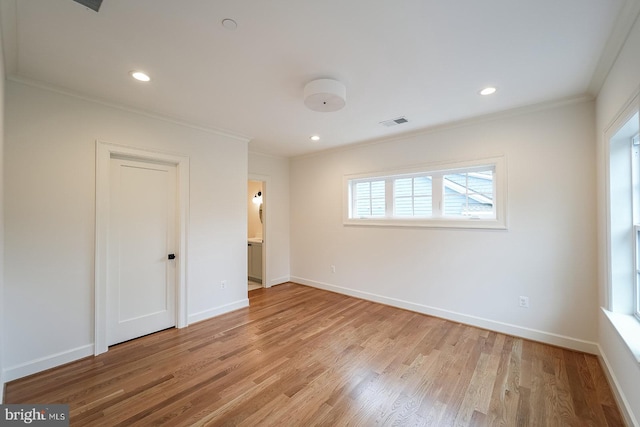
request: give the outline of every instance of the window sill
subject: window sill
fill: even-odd
[[[344,225],[366,226],[387,227],[412,227],[435,228],[481,229],[489,229],[506,230],[507,228],[504,221],[496,220],[472,219],[474,220],[451,220],[429,219],[364,219],[348,218],[343,220]]]
[[[640,322],[635,316],[626,314],[612,312],[602,308],[602,310],[614,327],[633,355],[636,361],[640,364]]]

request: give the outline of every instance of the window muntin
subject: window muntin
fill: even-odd
[[[368,225],[386,225],[440,227],[485,228],[506,228],[504,168],[504,159],[500,157],[473,162],[463,162],[444,165],[419,167],[405,170],[371,174],[345,176],[346,204],[344,219],[345,224]],[[377,197],[372,197],[369,184],[377,182]],[[377,203],[375,212],[373,208],[374,198]]]

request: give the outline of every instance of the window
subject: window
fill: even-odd
[[[640,135],[637,134],[631,138],[631,170],[632,182],[631,186],[633,218],[634,264],[635,269],[634,280],[634,314],[640,320]]]
[[[384,217],[385,213],[385,182],[381,180],[374,180],[355,183],[353,191],[355,196],[353,196],[356,215],[360,218],[369,218]]]
[[[607,257],[605,268],[607,275],[607,287],[604,295],[606,299],[603,311],[639,364],[640,362],[640,233],[640,97],[639,91],[609,126],[604,135],[606,167],[604,174],[606,181],[606,213],[605,222],[606,244],[605,248]]]
[[[634,306],[635,304],[634,312],[635,316],[640,320],[640,225],[636,224],[634,226],[634,235],[635,264],[636,270],[634,288]]]
[[[397,217],[421,217],[426,218],[432,215],[432,180],[431,176],[415,176],[417,177],[399,178],[393,179],[393,215]]]
[[[345,176],[346,199],[345,206],[345,223],[357,225],[383,225],[478,228],[506,228],[505,211],[504,158],[494,158],[481,161],[456,163],[434,166],[425,166],[409,169],[362,175]]]
[[[608,211],[607,220],[608,258],[607,263],[609,286],[607,308],[613,312],[640,319],[640,136],[640,116],[637,103],[633,103],[627,111],[604,137],[608,140],[608,154],[609,166],[607,171],[608,185],[607,193]]]

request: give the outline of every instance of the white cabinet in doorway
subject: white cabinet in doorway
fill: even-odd
[[[262,243],[254,242],[248,242],[248,279],[255,282],[262,283]]]

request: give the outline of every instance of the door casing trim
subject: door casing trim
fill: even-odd
[[[96,172],[95,255],[95,288],[94,292],[95,311],[94,356],[108,351],[107,336],[107,308],[109,208],[110,202],[110,161],[112,157],[121,157],[144,161],[167,163],[176,166],[177,189],[176,202],[177,207],[176,220],[176,246],[176,328],[182,328],[188,326],[187,305],[187,246],[189,195],[189,157],[177,154],[113,144],[96,140]]]

